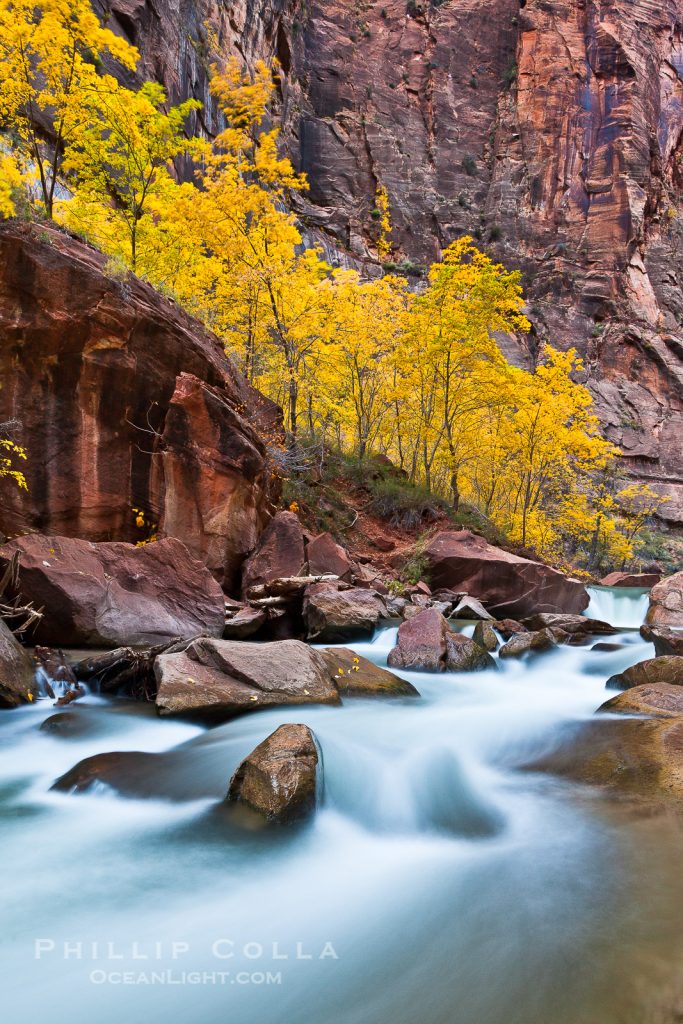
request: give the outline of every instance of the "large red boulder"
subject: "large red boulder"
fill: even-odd
[[[663,579],[653,587],[650,593],[650,603],[646,619],[647,624],[677,627],[683,627],[683,572],[679,572]]]
[[[321,533],[307,543],[306,554],[309,567],[309,574],[314,575],[333,574],[344,580],[350,580],[352,573],[353,565],[346,550],[336,542],[330,533]]]
[[[657,573],[642,573],[638,574],[618,572],[612,572],[602,579],[599,583],[603,586],[630,588],[650,588],[656,585],[661,579],[661,574]]]
[[[151,644],[174,637],[188,638],[200,635],[221,636],[225,621],[224,597],[220,587],[206,567],[191,554],[181,541],[171,538],[140,546],[117,542],[99,544],[65,537],[30,535],[0,546],[0,574],[15,552],[19,552],[19,590],[25,599],[45,611],[32,637],[37,643],[61,646],[121,646]]]
[[[433,587],[459,590],[479,599],[491,614],[499,618],[522,618],[538,612],[558,612],[580,613],[589,605],[589,597],[583,584],[544,564],[518,556],[489,544],[485,539],[468,531],[445,531],[434,534],[424,550]]]
[[[0,420],[17,422],[16,438],[26,448],[28,491],[5,487],[0,515],[0,531],[9,537],[34,532],[100,541],[146,539],[154,524],[184,542],[228,588],[235,583],[244,555],[253,547],[268,517],[273,479],[262,435],[278,435],[278,409],[247,384],[227,358],[220,341],[171,301],[131,274],[124,282],[106,274],[106,258],[89,246],[43,224],[38,230],[15,221],[0,224]],[[144,511],[144,527],[137,526],[135,508]]]
[[[242,591],[246,594],[251,587],[270,582],[275,579],[301,575],[305,561],[305,545],[303,529],[297,515],[288,511],[280,511],[273,517],[264,531],[256,547],[244,565],[242,577]]]

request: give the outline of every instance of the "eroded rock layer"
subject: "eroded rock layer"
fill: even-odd
[[[219,5],[212,0],[114,0],[109,20],[141,48],[147,73],[166,81],[175,99],[194,94],[206,104],[201,119],[210,130],[215,116],[206,85],[209,62],[216,53],[238,53],[248,61],[276,55],[281,63],[281,113],[286,147],[312,186],[298,208],[309,235],[339,262],[376,262],[375,190],[381,182],[389,191],[396,260],[409,259],[415,276],[452,239],[469,231],[506,264],[522,268],[534,331],[529,339],[504,341],[507,352],[519,362],[531,366],[544,340],[579,349],[586,361],[585,377],[595,395],[606,434],[624,449],[630,471],[672,498],[663,513],[673,522],[683,522],[682,380],[683,368],[683,212],[681,159],[683,130],[683,0],[360,0],[354,4],[316,0],[240,0]]]
[[[262,436],[278,430],[276,409],[242,380],[225,356],[218,341],[171,302],[131,276],[121,281],[106,275],[104,258],[87,246],[52,230],[5,224],[0,231],[0,422],[17,421],[17,437],[30,454],[25,467],[29,493],[7,487],[0,512],[0,531],[10,536],[32,531],[95,540],[145,541],[155,529],[184,541],[226,587],[235,586],[244,555],[254,547],[268,515],[270,470]]]

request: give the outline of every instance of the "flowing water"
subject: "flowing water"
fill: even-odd
[[[683,951],[678,832],[672,823],[614,813],[607,802],[574,786],[519,768],[554,745],[565,728],[590,717],[605,698],[605,678],[653,652],[635,631],[619,634],[620,650],[558,649],[532,661],[501,664],[498,672],[434,675],[405,673],[422,693],[422,700],[346,701],[344,707],[283,709],[246,716],[209,730],[191,724],[157,719],[148,708],[92,696],[68,710],[78,728],[67,737],[39,729],[54,710],[49,700],[0,717],[3,910],[0,931],[2,1021],[6,1024],[162,1024],[568,1024],[649,1024],[675,1020]],[[324,768],[324,793],[313,823],[293,830],[246,831],[225,814],[220,804],[237,763],[280,723],[299,721],[309,724],[319,739]],[[160,753],[139,797],[123,799],[105,785],[80,796],[49,792],[52,781],[84,756],[114,749]],[[355,644],[358,652],[383,665],[396,633],[387,628],[371,643]]]

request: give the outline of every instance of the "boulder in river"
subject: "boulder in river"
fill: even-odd
[[[0,619],[0,707],[11,708],[33,701],[37,695],[38,690],[35,680],[35,668],[30,656],[17,640],[4,621]]]
[[[226,719],[242,712],[283,705],[316,704],[338,704],[340,700],[336,687],[332,684],[328,664],[322,654],[299,640],[286,640],[269,643],[257,643],[246,641],[225,641],[208,638],[201,638],[190,643],[184,652],[160,655],[156,658],[154,670],[157,682],[156,706],[161,715],[196,715],[217,719]]]
[[[604,703],[598,710],[602,712],[608,712],[659,717],[683,716],[683,687],[662,682],[641,684],[621,692]]]
[[[288,824],[309,816],[316,807],[319,757],[315,736],[307,726],[299,724],[286,724],[279,727],[250,753],[241,763],[230,782],[227,801],[246,808],[268,823]]]
[[[611,635],[617,633],[618,629],[606,622],[576,614],[538,613],[524,619],[524,625],[530,630],[540,630],[548,627],[561,630],[565,633],[572,635],[582,634],[587,635]]]
[[[472,640],[451,630],[445,618],[436,609],[427,608],[402,623],[398,631],[397,644],[389,654],[388,663],[391,667],[421,671],[478,671],[496,666],[489,653]]]
[[[651,589],[649,600],[649,606],[646,618],[647,624],[661,626],[683,627],[683,571],[664,578]]]
[[[331,583],[318,583],[307,587],[304,598],[303,611],[307,639],[323,643],[343,642],[372,636],[380,620],[389,616],[386,605],[381,596],[373,591],[360,588],[341,589]]]
[[[651,626],[646,624],[641,627],[640,633],[644,640],[654,643],[656,657],[662,656],[671,655],[683,656],[683,631],[676,630],[662,626]]]
[[[52,790],[70,793],[83,793],[98,783],[104,783],[114,788],[122,795],[138,795],[142,790],[142,780],[151,766],[156,764],[159,758],[158,754],[134,751],[98,753],[82,760],[57,779],[51,787]],[[52,716],[48,721],[55,720],[58,716]]]
[[[666,683],[673,685],[683,685],[683,656],[663,656],[642,661],[620,673],[615,674],[608,679],[606,685],[607,689],[627,689],[645,684]]]
[[[221,636],[225,620],[224,600],[221,588],[204,565],[195,558],[180,540],[169,538],[142,546],[116,542],[97,543],[71,538],[38,535],[34,534],[16,539],[0,547],[0,570],[4,569],[15,551],[19,552],[19,588],[24,598],[45,611],[34,632],[35,642],[48,645],[81,646],[115,646],[153,644],[165,639],[202,635]]]
[[[582,583],[545,564],[524,558],[489,544],[484,538],[464,530],[439,532],[431,538],[424,551],[433,585],[465,592],[481,601],[495,618],[519,618],[538,612],[580,613],[588,606],[589,596]]]
[[[663,804],[672,799],[679,801],[683,798],[683,717],[678,715],[646,718],[629,717],[625,714],[591,722],[571,731],[555,750],[546,754],[528,767],[545,772],[562,775],[583,783],[605,787],[617,795],[646,801],[648,814],[658,801]]]
[[[499,645],[499,641],[496,632],[490,622],[486,621],[479,621],[475,627],[472,639],[477,644],[485,650],[489,652],[495,651]]]
[[[502,658],[519,657],[529,653],[539,653],[548,650],[560,644],[567,635],[561,631],[549,628],[515,634],[501,647],[498,655]]]
[[[419,692],[413,685],[385,669],[358,655],[352,649],[341,647],[332,647],[321,651],[326,660],[334,683],[340,694],[347,695],[372,697],[387,696],[420,696]]]

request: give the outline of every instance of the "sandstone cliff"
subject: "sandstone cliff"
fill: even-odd
[[[142,509],[146,523],[158,523],[160,534],[181,538],[227,588],[234,586],[245,554],[254,547],[270,510],[270,468],[263,439],[279,430],[278,410],[242,380],[223,353],[220,343],[168,300],[137,279],[116,280],[106,275],[102,255],[55,230],[8,224],[0,226],[0,422],[19,421],[17,437],[27,448],[28,493],[4,487],[0,531],[10,536],[32,530],[93,540],[137,540],[146,538],[150,527],[138,528],[132,509]]]
[[[165,81],[176,99],[192,94],[205,101],[204,124],[210,131],[214,114],[205,86],[212,52],[240,53],[248,61],[277,54],[282,67],[280,112],[289,152],[312,186],[298,208],[311,239],[324,245],[333,260],[374,262],[374,194],[379,181],[389,189],[397,260],[409,259],[417,283],[420,267],[438,255],[440,247],[464,232],[474,233],[488,250],[523,270],[534,334],[522,342],[505,339],[508,354],[529,365],[546,338],[561,347],[577,346],[586,358],[586,378],[597,399],[606,434],[624,449],[631,472],[673,498],[665,513],[672,522],[683,522],[682,378],[683,372],[683,170],[683,0],[320,0],[154,0],[114,0],[108,17],[142,50],[146,72]]]

